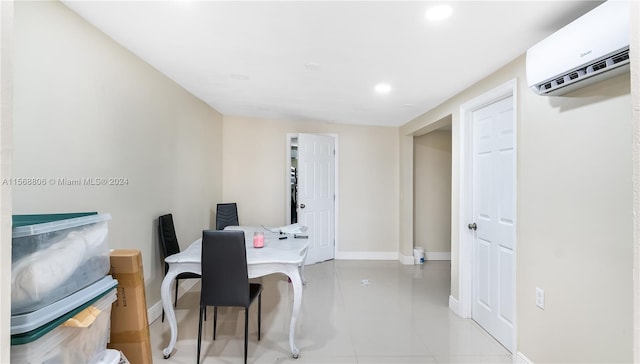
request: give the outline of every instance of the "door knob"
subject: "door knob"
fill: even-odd
[[[471,230],[477,230],[477,225],[475,222],[473,223],[468,224],[468,228]]]
[[[301,208],[305,208],[305,204],[300,204],[300,208],[303,209]]]

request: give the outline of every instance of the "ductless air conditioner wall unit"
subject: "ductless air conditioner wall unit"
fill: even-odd
[[[628,1],[616,0],[609,0],[564,27],[529,49],[526,54],[526,71],[528,86],[539,95],[561,95],[571,91],[629,71],[630,6]]]

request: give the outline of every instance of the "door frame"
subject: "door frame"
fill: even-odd
[[[339,180],[339,138],[338,134],[328,133],[286,133],[286,153],[285,157],[286,163],[285,194],[285,223],[288,224],[291,220],[290,206],[291,198],[290,180],[289,175],[291,168],[291,145],[292,138],[298,137],[299,134],[310,134],[327,136],[333,138],[335,151],[334,160],[334,192],[335,196],[334,207],[334,244],[333,259],[335,259],[339,244],[338,233],[338,218],[339,188],[338,182]]]
[[[517,151],[517,127],[518,123],[517,96],[517,80],[513,79],[465,103],[460,106],[459,138],[460,142],[459,187],[460,194],[458,219],[457,223],[459,240],[458,287],[458,306],[456,311],[462,318],[472,318],[473,286],[473,242],[474,236],[466,226],[473,220],[472,200],[473,196],[473,147],[472,122],[473,112],[497,101],[512,96],[513,108],[514,131],[515,135],[514,146],[516,153],[514,162],[516,174],[514,178],[514,195],[516,211],[516,235],[514,243],[514,291],[513,310],[514,314],[513,333],[513,348],[509,348],[515,356],[517,352],[517,262],[518,239],[517,208],[517,162],[518,158]]]

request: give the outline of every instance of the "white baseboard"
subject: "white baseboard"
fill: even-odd
[[[425,252],[425,258],[427,261],[432,260],[451,260],[451,252]]]
[[[161,317],[163,309],[162,306],[162,300],[158,301],[149,308],[147,313],[148,315],[148,321],[150,326],[155,320]],[[180,286],[178,292],[178,299],[181,297],[195,285],[197,284],[198,280],[194,279],[185,279],[180,281]],[[173,297],[173,289],[172,291],[172,299]]]
[[[362,252],[337,252],[335,258],[337,260],[399,260],[399,252],[368,252],[364,251]]]
[[[413,265],[415,264],[413,256],[408,256],[400,254],[399,256],[399,260],[401,264],[406,265]]]
[[[525,355],[520,352],[517,352],[515,363],[518,364],[532,364],[534,363],[525,356]]]
[[[395,252],[337,252],[335,258],[337,260],[399,260],[402,265],[414,265],[414,256],[408,256]],[[451,260],[451,252],[426,252],[425,255],[426,260]]]
[[[159,301],[158,301],[148,309],[148,322],[150,326],[155,320],[156,320],[161,317],[163,309],[161,300]]]
[[[449,296],[449,309],[459,316],[462,317],[463,317],[460,310],[460,305],[458,300],[452,296]]]

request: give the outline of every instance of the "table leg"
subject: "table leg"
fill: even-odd
[[[304,276],[304,264],[303,264],[298,267],[298,268],[301,279],[302,284],[305,285],[307,284],[306,279]]]
[[[292,314],[291,318],[289,334],[289,341],[292,355],[295,360],[299,357],[299,350],[296,346],[294,341],[295,335],[295,328],[297,319],[300,309],[301,305],[303,285],[302,281],[298,267],[294,267],[288,275],[291,281],[294,293]]]
[[[306,259],[308,251],[308,248],[306,248],[303,253],[303,259],[302,263],[298,266],[303,286],[304,285],[308,284],[304,275],[304,268],[306,264]]]
[[[164,359],[168,359],[173,352],[177,339],[177,322],[171,296],[171,286],[179,272],[169,269],[162,282],[161,287],[161,295],[162,303],[166,318],[170,326],[171,332],[171,336],[169,345],[163,349]]]

